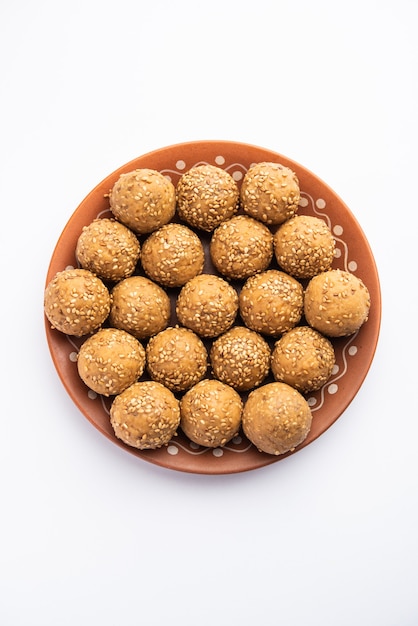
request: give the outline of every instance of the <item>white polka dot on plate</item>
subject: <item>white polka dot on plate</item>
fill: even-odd
[[[77,352],[73,351],[69,354],[69,360],[72,362],[77,362]]]
[[[342,235],[343,231],[343,227],[340,225],[335,225],[333,228],[333,230],[334,234],[338,236]]]
[[[318,200],[317,198],[315,205],[316,203],[317,208],[321,209],[325,208],[326,204],[325,200],[321,198],[319,198]]]
[[[186,164],[184,160],[178,160],[176,163],[176,168],[179,170],[183,170],[186,166]]]
[[[307,399],[308,406],[309,405],[311,407],[315,406],[317,403],[317,402],[316,398],[312,397],[311,397]]]
[[[95,400],[97,397],[97,393],[95,391],[91,390],[89,390],[87,394],[88,398],[92,400]]]
[[[302,207],[306,207],[308,204],[309,203],[307,198],[303,197],[301,197],[299,201],[299,206]]]
[[[350,346],[348,350],[348,354],[351,356],[355,356],[356,355],[358,350],[357,346],[353,345],[351,346]]]
[[[215,163],[220,166],[225,164],[225,158],[221,155],[217,155],[219,156],[215,157]]]
[[[168,455],[169,454],[173,456],[177,455],[179,451],[178,447],[174,445],[169,445],[167,448]]]
[[[338,391],[338,385],[334,383],[332,384],[330,384],[328,388],[328,393],[331,395],[333,395],[337,393]]]
[[[243,175],[241,171],[236,171],[232,173],[232,178],[236,181],[240,181],[243,177]]]
[[[355,272],[357,269],[357,263],[354,261],[350,261],[348,264],[348,268],[351,272]]]
[[[218,457],[222,457],[224,453],[224,451],[220,448],[214,448],[212,452],[213,456]]]

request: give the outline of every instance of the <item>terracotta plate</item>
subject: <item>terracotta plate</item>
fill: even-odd
[[[313,415],[313,424],[309,436],[292,454],[311,443],[336,421],[356,395],[366,376],[374,355],[379,333],[381,309],[379,280],[372,252],[360,225],[343,201],[323,182],[300,165],[281,155],[260,147],[225,141],[200,141],[169,146],[139,157],[121,167],[106,178],[91,191],[71,216],[56,245],[46,279],[48,283],[57,271],[76,266],[75,251],[76,242],[83,226],[89,224],[95,217],[110,215],[107,194],[121,173],[144,167],[159,170],[176,184],[182,173],[199,163],[209,163],[223,168],[229,172],[239,185],[250,164],[262,161],[278,161],[294,170],[299,178],[301,193],[299,213],[319,216],[328,223],[336,239],[337,251],[334,266],[351,271],[362,279],[370,290],[372,304],[369,319],[355,335],[334,341],[337,360],[332,377],[320,391],[307,396]],[[155,451],[139,451],[127,446],[115,437],[109,421],[110,401],[91,392],[79,378],[76,366],[76,354],[83,340],[69,337],[51,329],[46,320],[46,333],[51,356],[62,383],[79,410],[100,432],[122,448],[144,460],[170,469],[203,474],[224,474],[252,470],[278,461],[288,455],[277,457],[261,453],[241,434],[222,449],[201,448],[192,444],[180,433],[167,446]],[[208,259],[204,272],[213,272]]]

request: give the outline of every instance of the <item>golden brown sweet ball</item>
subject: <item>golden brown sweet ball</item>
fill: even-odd
[[[318,217],[302,215],[295,215],[279,227],[274,236],[274,249],[276,260],[283,270],[297,278],[310,278],[322,272],[329,270],[334,259],[335,241],[330,229],[324,220]]]
[[[315,391],[321,388],[330,379],[335,362],[335,354],[333,346],[327,338],[317,331],[307,326],[298,326],[285,333],[276,343],[273,349],[271,360],[271,367],[275,380],[286,383],[304,393]]]
[[[271,352],[268,343],[261,335],[245,327],[235,326],[215,340],[210,351],[210,359],[214,375],[219,380],[229,385],[238,391],[246,391],[260,385],[269,372]]]
[[[205,379],[198,383],[185,393],[180,402],[180,411],[181,417],[180,426],[187,437],[196,444],[207,447],[216,447],[223,446],[231,440],[238,432],[240,427],[243,404],[239,394],[229,386],[217,380]]]
[[[297,212],[300,199],[299,181],[295,173],[290,169],[279,163],[261,162],[250,167],[243,179],[240,195],[241,203],[244,212],[266,224],[275,225],[280,224],[291,217]]]
[[[247,327],[260,333],[271,336],[277,336],[296,326],[301,319],[303,308],[303,287],[296,279],[281,271],[272,269],[250,277],[245,283],[240,293],[239,300],[239,308],[242,319]]]
[[[234,322],[238,311],[238,296],[235,289],[223,279],[217,276],[208,274],[201,274],[188,281],[182,288],[177,299],[176,310],[179,322],[202,337],[214,337],[228,330]]]
[[[139,339],[147,338],[159,332],[168,326],[171,314],[171,303],[169,297],[162,287],[145,277],[139,276],[131,276],[121,281],[114,286],[111,292],[112,299],[109,318],[110,324],[116,328],[125,330]]]
[[[110,413],[111,424],[116,436],[126,444],[139,450],[158,449],[165,445],[175,436],[180,420],[179,402],[171,391],[158,382],[148,381],[141,381],[133,384],[115,398],[111,406]]]
[[[206,373],[208,357],[206,349],[200,338],[193,332],[187,328],[175,327],[170,327],[152,337],[149,341],[146,349],[147,365],[148,371],[152,379],[163,384],[171,390],[177,392],[186,390],[201,380]]]
[[[192,226],[208,232],[214,230],[219,224],[233,216],[238,211],[239,197],[239,192],[237,184],[230,174],[221,168],[211,165],[198,165],[183,174],[179,180],[176,190],[177,204],[177,210],[180,218]]]
[[[173,183],[159,172],[152,169],[145,168],[122,174],[112,188],[109,196],[110,202],[110,208],[113,214],[117,219],[130,228],[136,233],[143,234],[149,233],[157,229],[171,220],[175,212],[175,189]]]
[[[244,407],[242,418],[243,431],[247,438],[256,446],[259,451],[274,455],[281,455],[293,450],[306,439],[311,427],[312,415],[308,403],[299,391],[284,383],[278,382],[272,382],[252,391],[249,395]]]
[[[83,268],[91,271],[102,279],[116,282],[130,276],[134,271],[140,255],[140,244],[134,233],[127,227],[113,219],[96,219],[91,223],[83,228],[76,245],[76,257]]]
[[[266,270],[273,258],[273,236],[267,226],[249,216],[237,215],[218,226],[212,236],[210,247],[210,253],[213,264],[220,273],[231,279],[245,279],[258,272]]]
[[[202,244],[198,236],[187,226],[173,222],[162,227],[150,235],[143,243],[141,257],[142,265],[145,272],[151,279],[167,287],[178,287],[183,285],[189,280],[202,272],[204,264],[204,252]]]
[[[308,324],[325,335],[332,337],[339,337],[353,334],[367,321],[371,303],[369,291],[361,279],[350,272],[344,270],[336,269],[319,274],[311,279],[305,291],[304,304],[304,312]]]
[[[110,293],[100,278],[88,270],[82,269],[69,269],[57,273],[48,284],[44,294],[44,312],[52,327],[68,335],[80,337],[96,330],[101,326],[108,316],[110,309]]]
[[[119,394],[138,379],[143,373],[145,366],[145,350],[141,343],[127,332],[112,328],[103,328],[96,332],[83,343],[78,353],[77,364],[79,376],[88,387],[97,393],[107,396]]]

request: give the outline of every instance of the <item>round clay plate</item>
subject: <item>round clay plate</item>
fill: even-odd
[[[191,443],[180,431],[167,446],[157,450],[140,451],[126,445],[115,437],[109,418],[111,400],[97,395],[88,389],[78,376],[76,362],[78,349],[85,338],[78,339],[64,335],[45,324],[48,343],[53,361],[60,378],[70,396],[83,415],[104,435],[120,447],[144,460],[170,469],[201,474],[226,474],[256,469],[278,461],[310,444],[336,421],[356,395],[366,376],[374,355],[379,333],[381,309],[379,280],[373,255],[365,236],[351,211],[329,187],[302,166],[281,155],[260,147],[227,141],[199,141],[165,147],[137,158],[116,170],[93,189],[74,212],[64,229],[55,247],[46,279],[47,284],[58,271],[77,266],[75,255],[76,242],[83,227],[98,217],[111,216],[107,194],[121,173],[131,171],[136,168],[148,168],[159,170],[176,185],[181,175],[196,164],[208,163],[225,169],[240,184],[250,164],[263,161],[279,162],[295,171],[299,179],[301,192],[299,214],[315,215],[325,220],[331,229],[336,241],[336,255],[333,267],[351,271],[363,280],[369,289],[372,302],[369,319],[355,335],[333,341],[336,353],[336,365],[330,379],[322,389],[306,397],[313,415],[312,429],[305,441],[292,452],[281,456],[274,456],[259,452],[241,433],[223,448],[203,448]],[[204,241],[206,252],[205,272],[214,272],[207,251],[208,241]],[[170,323],[176,323],[175,313]]]

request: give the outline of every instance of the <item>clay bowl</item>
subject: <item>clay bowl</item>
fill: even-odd
[[[327,222],[335,237],[337,249],[333,267],[351,271],[361,278],[369,289],[372,301],[369,319],[356,334],[333,341],[336,353],[336,366],[330,379],[322,389],[306,396],[313,414],[312,428],[306,440],[292,452],[281,456],[274,456],[259,452],[242,433],[223,448],[203,448],[191,443],[181,432],[167,446],[155,451],[140,451],[126,445],[115,437],[109,418],[110,400],[91,392],[79,378],[76,365],[77,352],[83,340],[67,336],[51,328],[45,319],[46,335],[52,359],[63,385],[83,416],[100,432],[117,445],[143,460],[169,469],[202,474],[225,474],[252,470],[274,463],[301,450],[320,436],[341,416],[358,392],[368,372],[374,356],[380,328],[381,306],[379,279],[373,255],[365,235],[353,214],[336,193],[315,175],[297,163],[282,155],[260,147],[228,141],[198,141],[165,147],[139,157],[125,164],[109,175],[92,190],[73,213],[63,231],[53,252],[46,278],[48,283],[57,272],[69,267],[76,267],[75,246],[82,227],[98,217],[110,216],[107,194],[121,173],[144,167],[159,170],[176,184],[182,174],[196,164],[207,163],[226,169],[240,185],[243,177],[251,164],[262,161],[274,161],[282,163],[295,171],[299,179],[301,191],[299,214],[319,216]],[[207,257],[204,271],[216,273]],[[202,235],[203,242],[207,249],[208,235]]]

